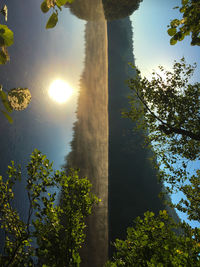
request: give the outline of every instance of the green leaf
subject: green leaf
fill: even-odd
[[[170,36],[174,36],[176,33],[176,28],[169,28],[171,29],[167,29],[169,30],[167,31]]]
[[[0,98],[3,100],[7,100],[7,96],[5,92],[2,90],[0,90]]]
[[[5,117],[6,117],[10,124],[11,123],[12,125],[13,121],[14,120],[10,117],[12,116],[9,116],[6,112],[1,110],[1,111]]]
[[[7,64],[5,63],[9,60],[6,54],[2,51],[0,51],[0,64]]]
[[[53,13],[50,17],[46,25],[46,29],[52,28],[55,27],[58,21],[58,15],[55,13]]]
[[[177,40],[174,40],[172,37],[170,40],[170,44],[173,45],[175,45],[177,42]]]
[[[12,112],[12,108],[10,106],[8,101],[2,101],[4,106],[9,113],[11,113]]]
[[[10,106],[7,98],[7,94],[2,90],[0,90],[0,97],[4,106],[8,112],[12,112],[12,110]]]
[[[0,43],[2,47],[2,39],[3,41],[4,39],[4,43],[3,45],[6,46],[11,46],[13,44],[14,40],[14,35],[12,31],[5,25],[0,24],[0,35],[1,41]]]
[[[56,3],[59,7],[60,6],[64,5],[69,1],[65,0],[57,0]]]
[[[185,37],[183,33],[179,32],[177,36],[179,41],[182,41],[184,38]]]
[[[184,13],[186,11],[186,7],[182,7],[179,9],[180,13]]]
[[[188,0],[182,0],[182,5],[186,5],[188,2]]]
[[[47,13],[48,12],[50,8],[47,6],[47,2],[45,0],[41,5],[41,9],[43,13]]]

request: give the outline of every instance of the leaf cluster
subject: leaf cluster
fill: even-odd
[[[2,85],[0,85],[0,98],[5,110],[1,110],[2,113],[6,118],[9,122],[9,123],[13,123],[13,120],[10,114],[14,110],[21,111],[19,110],[24,110],[29,104],[31,100],[31,94],[28,88],[14,88],[6,92],[2,90]]]
[[[5,183],[0,176],[0,223],[5,233],[5,241],[4,252],[0,257],[0,266],[79,266],[80,261],[79,250],[85,238],[85,219],[91,212],[92,206],[99,201],[97,197],[90,192],[91,185],[87,178],[79,178],[77,170],[70,169],[67,174],[63,171],[53,171],[53,164],[35,148],[31,156],[31,160],[27,166],[27,182],[26,189],[29,202],[29,208],[26,223],[22,220],[17,212],[12,206],[12,202],[14,198],[13,187],[16,181],[20,179],[21,175],[20,167],[16,168],[13,161],[8,168],[8,178]],[[57,190],[62,188],[63,193],[62,196],[61,205],[56,205],[57,194]]]
[[[7,47],[12,45],[14,41],[14,36],[12,31],[5,25],[0,24],[0,45],[1,49],[0,56],[0,62],[1,64],[5,64],[9,59],[9,56],[7,51]]]
[[[193,74],[196,66],[187,65],[183,57],[179,63],[175,61],[172,72],[163,70],[165,69],[160,66],[160,70],[163,75],[153,73],[150,81],[144,77],[142,78],[138,69],[136,79],[129,80],[128,84],[133,93],[129,98],[130,99],[131,109],[129,112],[124,114],[136,122],[139,128],[147,129],[147,125],[150,130],[148,138],[150,141],[159,142],[159,147],[161,143],[167,152],[173,154],[177,154],[188,159],[193,160],[198,159],[200,155],[200,148],[199,144],[200,138],[200,129],[199,125],[200,117],[200,83],[190,84],[189,81]]]
[[[62,6],[63,6],[67,3],[71,3],[74,1],[72,0],[44,0],[41,5],[41,9],[43,13],[47,13],[51,8],[53,11],[53,12],[51,16],[49,18],[46,25],[46,29],[49,29],[55,27],[58,21],[58,10],[62,11]]]
[[[126,267],[141,266],[192,266],[200,266],[200,256],[199,229],[194,230],[184,223],[177,225],[174,223],[165,210],[162,210],[156,218],[154,212],[146,212],[142,220],[139,216],[135,221],[135,226],[127,229],[127,236],[126,240],[121,240],[117,239],[114,244],[116,251],[113,257],[113,259],[106,264],[107,267],[126,266]],[[174,231],[177,227],[181,227],[184,232],[180,235],[176,235]]]
[[[185,196],[187,200],[183,199],[176,205],[171,205],[179,210],[187,213],[189,219],[194,219],[200,221],[199,210],[200,203],[199,192],[200,182],[199,175],[199,171],[191,175],[188,165],[195,160],[200,160],[200,83],[191,84],[190,80],[194,72],[196,65],[187,65],[183,57],[179,63],[175,61],[172,72],[166,71],[160,66],[160,70],[163,75],[154,73],[151,81],[141,77],[139,70],[137,70],[137,75],[135,79],[129,80],[129,86],[133,93],[129,98],[131,107],[129,112],[124,112],[124,115],[132,119],[136,124],[139,130],[144,130],[146,143],[154,150],[157,161],[155,161],[158,166],[162,163],[162,169],[158,173],[160,181],[167,182],[170,186],[166,187],[168,193],[178,192],[182,192]]]
[[[180,19],[175,19],[170,22],[170,27],[169,25],[168,33],[171,37],[170,44],[173,45],[177,43],[177,41],[182,41],[185,37],[186,36],[191,34],[192,42],[191,40],[191,45],[200,45],[200,15],[199,17],[200,11],[200,1],[198,0],[182,0],[182,4],[181,7],[176,7],[174,8],[179,8],[180,13],[182,13],[182,18]]]
[[[103,0],[102,3],[103,1],[104,12],[106,20],[115,20],[124,18],[131,15],[132,13],[138,9],[140,4],[143,1],[141,0]]]

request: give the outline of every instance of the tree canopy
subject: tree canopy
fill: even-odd
[[[200,83],[195,83],[191,84],[190,80],[194,72],[196,65],[187,65],[183,57],[180,62],[174,62],[173,71],[165,71],[161,65],[160,68],[161,74],[153,73],[151,81],[141,76],[140,71],[136,68],[136,76],[128,81],[129,86],[133,94],[129,97],[130,101],[130,110],[123,113],[134,121],[138,130],[143,129],[145,133],[149,133],[145,137],[146,144],[154,149],[157,160],[156,164],[158,167],[162,165],[158,172],[160,180],[168,183],[166,190],[167,193],[172,193],[177,191],[181,192],[185,195],[177,204],[167,203],[181,211],[186,213],[188,219],[200,222],[200,171],[197,169],[192,172],[188,166],[189,163],[200,159]],[[138,217],[134,223],[134,226],[127,229],[127,236],[125,240],[116,239],[114,246],[116,250],[112,259],[108,262],[106,266],[179,266],[200,266],[200,228],[195,227],[194,229],[188,224],[184,222],[177,223],[168,215],[166,210],[162,210],[156,218],[153,212],[146,212],[143,218]]]
[[[200,11],[200,0],[182,0],[182,4],[181,7],[178,6],[174,8],[180,9],[179,10],[182,15],[182,19],[175,19],[170,22],[169,30],[168,28],[168,33],[171,37],[170,44],[173,45],[177,43],[177,41],[182,41],[185,37],[186,36],[191,34],[192,42],[191,40],[191,45],[200,45],[200,15],[199,17]]]
[[[90,192],[91,184],[87,178],[79,178],[78,171],[70,169],[67,174],[63,171],[53,171],[53,164],[39,151],[35,149],[32,154],[27,169],[27,180],[26,191],[29,203],[29,208],[26,221],[22,220],[19,213],[13,207],[12,203],[14,199],[13,187],[17,181],[21,179],[21,170],[20,166],[16,167],[12,161],[10,166],[8,166],[8,177],[6,181],[0,176],[0,224],[5,234],[4,250],[0,257],[0,266],[44,266],[48,267],[57,266],[78,266],[80,262],[79,250],[85,238],[85,219],[91,212],[93,205],[99,201],[96,196]],[[58,197],[56,189],[62,189],[62,194],[61,205],[55,204]]]
[[[146,212],[144,215],[144,220],[138,217],[135,222],[135,226],[127,228],[127,236],[126,240],[122,240],[116,239],[114,245],[116,249],[113,259],[106,264],[106,267],[111,267],[126,266],[126,267],[141,266],[200,266],[200,229],[193,230],[186,224],[180,224],[185,234],[179,235],[175,234],[174,230],[178,227],[169,216],[165,210],[161,211],[156,218],[153,212]]]
[[[166,188],[169,193],[180,191],[187,197],[187,200],[182,199],[176,207],[181,211],[187,212],[188,218],[200,221],[199,206],[200,208],[199,187],[200,183],[199,176],[199,170],[194,170],[194,173],[189,172],[189,163],[200,159],[200,128],[199,124],[200,118],[200,83],[191,84],[190,81],[195,69],[195,65],[187,65],[183,57],[180,62],[174,62],[173,71],[165,71],[163,67],[159,67],[163,75],[152,73],[152,81],[141,77],[139,70],[137,70],[137,75],[135,79],[129,80],[129,86],[133,93],[130,97],[130,101],[131,107],[130,111],[124,114],[133,120],[137,125],[139,129],[144,129],[149,132],[146,138],[146,142],[153,147],[157,157],[157,162],[161,164],[163,168],[159,172],[159,177],[161,181],[166,182],[172,186]],[[188,188],[187,181],[192,184]],[[194,213],[194,206],[196,211]]]
[[[102,0],[104,9],[105,18],[108,20],[112,20],[121,19],[131,15],[133,12],[139,8],[139,4],[143,1],[141,0]]]
[[[75,0],[74,2],[70,3],[66,3],[65,6],[66,7],[70,9],[71,13],[80,19],[82,19],[88,21],[95,21],[104,20],[104,15],[103,13],[101,0]]]

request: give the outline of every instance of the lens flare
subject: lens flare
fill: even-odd
[[[50,84],[49,92],[48,92],[51,99],[52,99],[56,102],[60,103],[60,104],[64,103],[70,98],[73,93],[73,90],[65,81],[57,79],[58,80],[53,81],[51,85]]]

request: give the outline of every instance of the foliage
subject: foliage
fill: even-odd
[[[191,175],[188,170],[189,163],[200,158],[200,129],[199,125],[200,117],[200,83],[193,84],[189,83],[195,69],[195,65],[193,66],[186,64],[183,57],[180,62],[175,62],[173,68],[173,72],[165,71],[163,67],[160,67],[161,73],[164,73],[165,78],[158,74],[154,73],[151,81],[141,77],[140,73],[137,69],[137,75],[135,79],[129,80],[129,86],[133,93],[130,97],[131,108],[129,112],[125,112],[124,115],[132,119],[137,125],[139,129],[144,129],[150,133],[146,137],[146,142],[153,146],[158,160],[162,165],[164,169],[159,171],[160,179],[170,184],[171,188],[167,186],[167,191],[171,193],[174,191],[181,191],[188,199],[186,202],[182,199],[175,207],[182,211],[186,211],[190,219],[194,219],[200,221],[199,211],[196,208],[200,206],[199,189],[200,184],[199,171]],[[191,184],[187,186],[188,179]]]
[[[168,31],[168,34],[172,37],[169,44],[173,45],[177,43],[177,41],[181,41],[185,38],[184,37],[191,34],[192,42],[191,40],[191,45],[200,45],[200,15],[199,17],[200,11],[200,0],[182,0],[182,4],[181,7],[176,7],[174,8],[179,8],[180,13],[182,13],[182,18],[180,19],[175,19],[171,21]]]
[[[31,100],[31,96],[30,92],[28,88],[13,88],[15,89],[11,89],[8,93],[8,100],[10,105],[12,109],[17,110],[23,110],[27,107]]]
[[[9,60],[10,58],[8,53],[7,48],[8,47],[12,45],[14,41],[14,35],[12,31],[6,25],[0,24],[0,49],[1,47],[0,54],[0,64],[6,64]],[[7,18],[8,10],[6,5],[4,5],[4,7],[0,10],[0,14],[3,14],[6,22],[7,20]]]
[[[174,231],[178,226],[170,218],[165,210],[161,211],[156,218],[153,212],[146,212],[144,215],[144,220],[138,217],[135,222],[135,226],[127,229],[127,240],[122,240],[116,239],[114,246],[116,249],[113,259],[106,264],[107,267],[124,266],[128,267],[139,266],[200,266],[200,229],[191,229],[187,224],[183,223],[179,225],[184,231],[181,235],[176,235]]]
[[[41,5],[41,9],[43,13],[47,13],[50,9],[53,9],[53,13],[52,14],[49,18],[46,25],[46,29],[49,29],[55,27],[58,21],[58,8],[61,12],[63,6],[67,3],[71,3],[74,1],[72,0],[44,0]]]
[[[8,167],[8,179],[4,182],[2,177],[0,177],[0,223],[5,232],[5,241],[4,252],[0,257],[0,265],[3,266],[60,266],[79,266],[80,261],[79,250],[85,238],[84,229],[86,226],[84,220],[91,212],[92,206],[99,201],[90,191],[91,185],[87,178],[79,178],[78,171],[70,169],[67,174],[63,171],[57,171],[53,172],[52,163],[35,148],[31,156],[31,160],[27,166],[27,183],[26,187],[29,203],[29,208],[26,222],[22,221],[17,211],[11,206],[14,198],[13,187],[17,180],[21,180],[21,173],[20,166],[15,168],[13,160]],[[57,196],[54,188],[62,188],[63,196],[61,206],[55,204]]]
[[[13,123],[13,120],[10,114],[13,110],[23,110],[27,107],[31,100],[31,94],[28,88],[16,88],[9,90],[6,94],[6,92],[2,90],[2,85],[0,85],[0,98],[3,105],[6,110],[1,110],[2,114],[6,117],[9,122],[9,123]]]
[[[102,0],[103,4],[105,17],[107,20],[114,20],[124,18],[131,15],[133,12],[139,8],[139,4],[143,1],[141,0]]]
[[[74,3],[66,3],[64,7],[69,8],[71,13],[80,19],[88,21],[101,21],[105,19],[104,16],[102,5],[102,1],[96,0],[76,0],[72,2]]]

